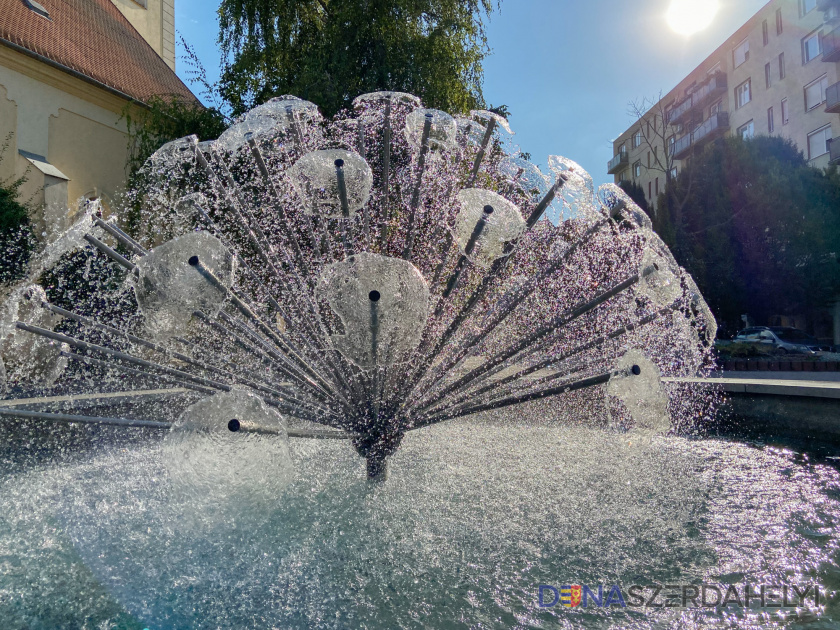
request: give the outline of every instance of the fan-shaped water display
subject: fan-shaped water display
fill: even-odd
[[[643,212],[614,185],[598,189],[577,163],[552,155],[544,173],[513,148],[507,121],[485,110],[458,117],[426,108],[410,94],[376,93],[357,98],[354,110],[325,122],[311,103],[284,96],[253,109],[213,143],[187,138],[165,145],[149,160],[127,210],[103,219],[95,204],[36,261],[27,280],[12,291],[0,314],[7,399],[0,402],[0,624],[12,628],[611,628],[832,628],[838,605],[826,596],[840,587],[837,571],[840,476],[835,467],[793,451],[697,437],[716,400],[691,380],[709,366],[715,321],[691,277],[680,269]],[[789,585],[811,594],[787,608],[640,606],[608,604],[612,585],[641,585],[649,598],[657,584],[695,587],[703,582],[744,595],[746,585]],[[603,606],[549,605],[553,586],[604,586]]]
[[[26,306],[6,323],[5,357],[33,356],[25,371],[32,380],[53,378],[68,361],[158,380],[162,387],[177,385],[214,398],[244,390],[285,419],[313,422],[338,431],[330,437],[347,437],[365,459],[370,478],[384,477],[386,458],[397,450],[406,432],[456,418],[551,397],[574,408],[581,419],[603,418],[603,424],[645,440],[697,417],[700,401],[685,391],[671,399],[660,377],[694,376],[702,366],[716,325],[696,287],[652,230],[649,218],[617,187],[608,184],[595,191],[591,177],[571,160],[551,155],[547,175],[510,148],[510,128],[502,117],[484,110],[457,117],[421,106],[417,97],[383,91],[358,97],[353,111],[326,122],[312,104],[291,96],[276,98],[250,111],[213,143],[189,137],[165,145],[144,165],[144,186],[137,193],[139,241],[93,214],[84,241],[127,272],[121,297],[136,306],[91,317],[52,304],[34,288],[17,301]],[[238,413],[230,404],[210,407],[225,416],[200,424],[179,421],[176,430],[202,442],[230,424],[228,440],[247,440],[247,433],[278,433],[251,404]],[[68,320],[77,324],[74,334],[56,331],[51,323]],[[95,378],[73,385],[94,392]],[[598,392],[593,396],[575,396],[586,388]]]

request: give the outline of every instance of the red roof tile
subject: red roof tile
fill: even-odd
[[[48,10],[51,21],[33,11],[25,5],[24,0],[0,0],[0,40],[0,44],[11,43],[79,73],[99,83],[144,102],[153,95],[170,95],[195,100],[194,95],[135,29],[110,0],[37,0]]]

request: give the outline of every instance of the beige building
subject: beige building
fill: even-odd
[[[196,100],[174,73],[174,0],[0,0],[0,144],[8,143],[0,166],[0,181],[27,175],[22,199],[31,200],[44,211],[37,218],[49,234],[68,225],[77,199],[84,197],[102,199],[105,207],[125,182],[128,151],[124,111],[130,103],[139,108],[154,94]]]
[[[733,134],[747,138],[758,134],[778,136],[792,140],[813,166],[823,168],[840,160],[840,0],[771,0],[683,80],[614,141],[614,156],[607,168],[617,182],[634,181],[644,190],[649,206],[655,210],[655,203],[669,176],[675,176],[694,151],[717,138]],[[826,325],[816,325],[822,335],[840,346],[840,301],[826,315]],[[778,324],[805,327],[804,318],[781,318]]]
[[[614,157],[607,165],[616,182],[633,181],[642,187],[649,203],[653,205],[665,185],[668,174],[676,174],[695,149],[719,137],[734,134],[749,137],[759,134],[789,138],[800,148],[813,166],[826,168],[831,160],[840,161],[840,139],[832,152],[830,139],[840,135],[840,30],[840,0],[771,0],[672,90],[647,111],[642,120],[629,128],[614,141]]]

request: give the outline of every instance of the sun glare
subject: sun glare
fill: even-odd
[[[719,10],[719,0],[672,0],[667,13],[667,20],[671,28],[680,35],[689,36],[703,30],[709,26]]]

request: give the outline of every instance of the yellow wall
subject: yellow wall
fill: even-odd
[[[71,202],[84,195],[93,193],[108,200],[112,198],[122,185],[126,175],[126,134],[121,130],[62,108],[57,116],[51,116],[49,120],[50,149],[47,156],[50,164],[61,165],[60,169],[69,179],[68,195]]]
[[[26,173],[28,182],[21,192],[21,199],[45,206],[36,221],[48,231],[47,238],[54,236],[53,231],[64,228],[74,213],[77,200],[83,195],[94,194],[108,201],[124,186],[128,153],[125,121],[121,119],[127,101],[98,87],[0,45],[0,132],[3,137],[11,131],[16,132],[7,154],[9,159],[0,164],[0,177],[14,165],[17,177]],[[19,154],[18,149],[42,156],[69,179],[65,184],[63,180],[45,175]]]
[[[174,0],[111,0],[134,27],[174,71],[175,68],[175,37],[174,14]]]
[[[16,104],[8,99],[6,88],[0,85],[0,146],[6,142],[7,136],[11,135],[8,145],[0,161],[0,183],[13,177],[16,172],[17,141],[14,133],[17,127],[17,108]]]

